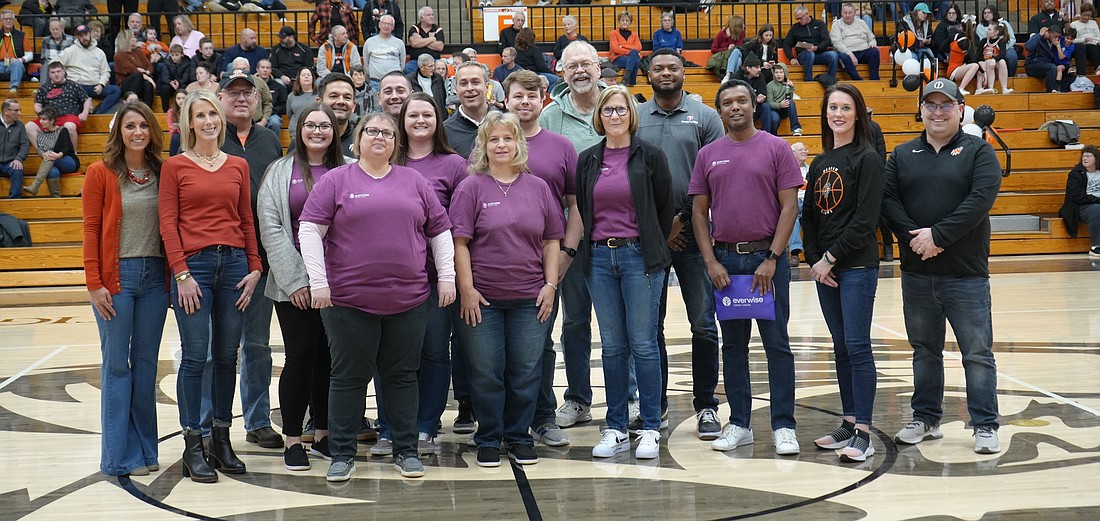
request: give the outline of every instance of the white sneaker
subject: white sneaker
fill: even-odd
[[[1012,94],[1014,93],[1014,89],[1008,88],[1007,88],[1002,91],[1002,94]]]
[[[727,451],[732,450],[740,446],[754,444],[754,437],[752,429],[737,426],[733,424],[728,424],[723,430],[720,436],[711,443],[712,449],[719,451]]]
[[[600,442],[592,448],[592,453],[593,457],[607,458],[622,452],[628,451],[630,447],[630,441],[627,433],[613,429],[605,429],[602,433]]]
[[[660,441],[661,437],[659,431],[651,430],[644,430],[639,432],[639,441],[635,453],[636,459],[653,459],[659,456]]]
[[[906,444],[917,444],[930,439],[941,439],[943,435],[938,426],[931,426],[920,420],[912,420],[904,428],[895,435],[895,441]]]
[[[556,419],[555,423],[560,427],[569,427],[577,423],[590,422],[592,418],[590,411],[590,406],[582,404],[573,400],[567,400],[559,408],[556,412]]]
[[[959,88],[960,92],[963,96],[967,96],[971,94],[971,92],[970,92],[965,89]]]
[[[790,428],[779,428],[773,434],[775,447],[777,455],[796,455],[800,453],[800,448],[796,437],[795,430]]]

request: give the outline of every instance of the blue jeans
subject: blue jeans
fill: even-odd
[[[192,314],[185,313],[179,305],[174,308],[181,338],[182,352],[177,384],[177,392],[181,428],[199,430],[201,421],[201,402],[203,395],[209,392],[213,403],[213,421],[229,425],[232,418],[232,404],[235,391],[237,352],[246,315],[234,306],[242,292],[235,287],[248,273],[247,258],[244,249],[223,247],[208,247],[188,257],[187,266],[201,291],[199,308]],[[209,352],[213,358],[212,385],[203,389],[203,371]],[[178,302],[178,285],[173,279],[171,301]]]
[[[578,265],[570,267],[559,285],[559,290],[561,301],[561,310],[563,314],[561,340],[566,373],[567,387],[564,393],[564,399],[587,405],[592,404],[592,393],[590,373],[591,341],[591,325],[592,303],[586,283],[583,266]]]
[[[1019,59],[1017,51],[1015,50],[1015,46],[1009,46],[1006,50],[1005,60],[1006,62],[1007,72],[1010,78],[1016,76],[1018,68]]]
[[[78,171],[78,165],[75,157],[71,156],[64,156],[55,161],[53,166],[47,176],[47,178],[57,178],[61,175]]]
[[[686,227],[685,234],[689,244],[680,252],[671,252],[672,266],[676,271],[688,321],[690,325],[692,346],[692,359],[693,405],[696,412],[706,409],[717,409],[719,403],[715,395],[718,382],[719,361],[718,337],[712,284],[692,233]],[[668,410],[667,390],[668,386],[668,374],[667,351],[664,332],[664,323],[667,311],[668,283],[669,271],[666,270],[659,311],[658,334],[657,338],[662,358],[662,410]]]
[[[791,351],[788,333],[790,268],[785,251],[777,258],[772,284],[775,302],[775,320],[756,320],[767,359],[770,397],[771,426],[773,430],[781,428],[795,428],[794,407],[795,383],[794,358]],[[752,394],[749,372],[748,347],[752,330],[752,320],[720,320],[723,342],[724,383],[731,411],[730,423],[745,428],[750,426]],[[752,275],[765,258],[763,252],[741,255],[723,248],[715,247],[716,258],[727,270],[730,275]]]
[[[502,441],[507,444],[534,445],[529,430],[534,415],[541,377],[541,363],[544,343],[550,322],[539,322],[535,299],[489,300],[489,305],[480,307],[483,322],[471,327],[458,314],[460,306],[454,306],[452,318],[454,326],[463,342],[472,394],[471,398],[474,414],[478,421],[478,429],[473,438],[479,447],[500,447]]]
[[[164,258],[155,257],[125,258],[119,261],[121,291],[111,297],[116,315],[109,321],[94,312],[100,335],[102,357],[101,378],[102,447],[100,471],[108,475],[125,475],[139,467],[159,464],[156,405],[156,377],[159,351],[168,304]]]
[[[440,418],[446,407],[448,390],[451,378],[451,358],[450,349],[452,329],[451,309],[438,307],[438,287],[433,283],[428,303],[428,312],[427,325],[421,355],[419,379],[419,405],[417,423],[418,431],[437,436]]]
[[[780,118],[778,113],[770,108],[767,102],[757,104],[754,114],[754,120],[760,121],[761,130],[776,136]]]
[[[742,51],[738,48],[734,48],[731,52],[727,61],[726,68],[727,73],[734,73],[740,70],[743,59]]]
[[[277,133],[281,130],[283,122],[281,115],[273,114],[268,118],[267,123],[267,128]]]
[[[639,53],[635,50],[631,50],[627,55],[618,57],[611,62],[616,66],[625,70],[623,82],[626,86],[635,86],[637,75],[641,59]]]
[[[108,114],[113,112],[113,108],[118,102],[121,96],[121,91],[119,87],[114,85],[105,85],[99,94],[95,94],[94,85],[80,85],[90,98],[101,100],[101,102],[94,112],[96,114]]]
[[[552,325],[556,321],[560,308],[560,299],[556,293],[554,304],[548,322],[551,326],[547,328],[547,333],[544,340],[541,358],[541,372],[540,387],[536,402],[536,406],[531,426],[533,430],[547,423],[556,423],[557,400],[554,390],[554,378],[556,370],[556,353],[552,333]]]
[[[962,358],[966,382],[967,403],[972,427],[998,426],[997,379],[996,365],[992,349],[993,340],[989,278],[975,276],[927,275],[903,272],[902,279],[903,308],[908,339],[913,348],[914,393],[911,402],[913,418],[937,426],[943,417],[944,372],[943,357],[947,320],[951,323]]]
[[[804,78],[806,82],[813,81],[813,65],[826,65],[828,75],[835,78],[837,69],[838,59],[838,54],[834,51],[821,51],[815,52],[807,50],[803,50],[797,54],[797,58],[804,70]]]
[[[180,141],[181,139],[180,134],[170,134],[169,153],[170,156],[176,155],[179,151],[181,145]]]
[[[4,163],[0,163],[0,176],[5,177],[10,177],[11,181],[9,191],[9,198],[11,199],[22,198],[23,194],[22,187],[23,187],[24,173],[24,169],[15,169],[11,167],[12,162],[8,162]]]
[[[784,108],[772,109],[773,113],[775,114],[772,119],[774,123],[777,133],[779,122],[784,118],[788,118],[790,121],[790,127],[792,132],[802,128],[797,113],[796,102],[792,99],[790,102],[789,107],[785,109]]]
[[[876,268],[851,268],[833,272],[838,285],[837,289],[817,282],[818,300],[833,341],[836,371],[840,392],[843,414],[847,416],[854,416],[858,424],[871,425],[877,382],[877,375],[872,350],[870,333],[878,277]]]
[[[856,68],[856,63],[865,63],[869,64],[870,80],[880,80],[879,71],[881,55],[877,47],[872,47],[861,51],[854,52],[856,59],[854,62],[846,53],[837,53],[839,59],[849,77],[854,81],[859,81],[863,79]]]
[[[660,301],[665,279],[664,270],[646,274],[644,259],[639,245],[635,243],[616,248],[597,243],[591,246],[591,266],[586,279],[598,320],[601,339],[607,403],[606,421],[608,428],[626,432],[628,426],[629,362],[633,360],[637,378],[642,422],[644,430],[659,430],[661,421],[661,392],[663,385],[657,335]]]
[[[25,65],[18,59],[12,59],[9,66],[0,61],[0,74],[8,74],[10,77],[10,88],[16,88],[20,86],[25,72]]]
[[[788,248],[791,253],[794,254],[801,252],[803,248],[803,244],[800,221],[803,209],[804,200],[804,196],[800,196],[798,199],[798,216],[795,221],[794,227],[788,242]]]
[[[1094,203],[1079,206],[1077,212],[1080,221],[1086,223],[1088,228],[1092,247],[1100,246],[1100,204]]]

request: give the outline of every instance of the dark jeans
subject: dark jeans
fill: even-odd
[[[1059,92],[1068,92],[1070,84],[1077,76],[1069,74],[1067,70],[1063,72],[1061,81],[1057,81],[1057,66],[1049,63],[1032,63],[1025,67],[1028,76],[1038,78],[1045,79],[1046,88],[1046,92],[1058,91]]]
[[[131,91],[135,93],[141,101],[152,107],[156,93],[156,89],[154,85],[145,80],[142,74],[138,73],[133,73],[123,79],[120,85],[122,91]]]
[[[473,438],[479,447],[501,447],[502,440],[505,444],[534,445],[530,431],[540,384],[543,347],[550,322],[538,322],[538,308],[535,299],[489,300],[489,305],[480,307],[482,321],[475,326],[468,325],[459,315],[459,306],[453,306],[452,317],[454,327],[463,341],[471,389],[471,397],[474,414],[478,421],[477,431]]]
[[[177,0],[149,0],[147,8],[151,26],[156,28],[161,40],[165,40],[165,35],[170,39],[173,32],[173,18],[179,14],[179,4]],[[163,15],[165,25],[161,26],[160,20]]]
[[[410,310],[392,315],[376,315],[352,308],[337,306],[320,310],[329,337],[332,362],[329,393],[329,408],[330,448],[334,461],[349,461],[354,459],[357,448],[356,437],[364,411],[364,399],[368,384],[376,372],[380,375],[382,396],[392,411],[400,411],[388,417],[395,455],[415,456],[417,452],[417,438],[416,421],[419,397],[417,376],[428,313],[428,301]]]
[[[815,52],[807,50],[803,50],[797,54],[797,58],[804,70],[804,78],[806,82],[813,81],[813,65],[826,65],[828,75],[835,78],[839,59],[836,51],[821,51]]]
[[[840,390],[843,414],[855,417],[856,423],[871,425],[877,382],[877,374],[872,351],[870,331],[878,277],[876,268],[855,268],[833,271],[839,287],[835,288],[816,283],[819,303],[832,338],[837,377]]]
[[[425,337],[421,353],[420,371],[418,380],[419,386],[419,405],[417,423],[418,431],[434,436],[438,434],[440,418],[446,407],[451,378],[451,348],[452,326],[451,309],[438,307],[438,287],[433,283],[428,303],[429,307]]]
[[[1100,67],[1100,45],[1080,43],[1076,45],[1073,56],[1078,74],[1087,76],[1089,73],[1087,66],[1090,61],[1094,67]]]
[[[635,86],[637,75],[640,65],[641,59],[639,53],[635,50],[631,50],[627,55],[619,57],[612,61],[614,65],[624,70],[623,84],[627,86]]]
[[[569,268],[559,286],[559,291],[561,298],[561,310],[563,314],[561,340],[566,373],[567,385],[563,398],[585,405],[592,405],[592,393],[590,373],[591,341],[592,341],[591,326],[592,304],[586,283],[583,266],[577,265]]]
[[[853,52],[856,58],[855,62],[845,53],[838,53],[838,57],[847,73],[852,80],[856,81],[863,80],[856,67],[856,63],[865,63],[869,64],[870,80],[879,80],[880,54],[878,47],[873,47],[860,51]]]
[[[766,101],[758,104],[754,113],[754,119],[760,122],[761,130],[776,136],[780,119],[778,114],[770,108]]]
[[[692,233],[687,233],[688,246],[678,252],[671,252],[672,266],[676,271],[681,294],[685,304],[685,309],[691,332],[693,406],[697,412],[706,409],[717,409],[719,402],[715,395],[718,382],[719,361],[718,336],[712,284]],[[668,365],[664,323],[667,312],[668,282],[670,271],[666,270],[660,303],[657,338],[662,364],[662,393],[661,406],[663,411],[668,408]]]
[[[1092,247],[1100,246],[1100,204],[1087,204],[1078,207],[1078,215],[1081,221],[1087,223]]]
[[[121,21],[130,14],[138,11],[139,5],[139,0],[107,0],[107,10],[110,15],[107,37],[112,41],[117,35],[124,22]]]
[[[300,437],[307,405],[311,411],[315,429],[328,430],[328,413],[329,377],[331,362],[328,340],[319,310],[313,309],[301,310],[289,302],[276,302],[274,306],[284,341],[285,359],[279,382],[279,397],[283,422],[282,433],[289,437]]]
[[[756,320],[768,363],[768,378],[770,393],[771,426],[773,430],[781,428],[795,428],[794,408],[795,382],[794,359],[790,346],[788,331],[790,267],[787,254],[783,253],[776,260],[776,267],[772,282],[775,304],[775,320]],[[749,370],[748,348],[752,330],[752,320],[720,320],[723,342],[724,383],[731,411],[730,423],[742,427],[750,427],[752,392]],[[730,275],[751,275],[764,260],[764,252],[742,255],[716,246],[715,251],[716,258],[727,270]]]
[[[909,341],[913,348],[914,393],[911,400],[913,418],[931,425],[938,425],[943,417],[944,373],[943,355],[947,320],[951,323],[961,355],[966,384],[967,403],[972,427],[998,426],[997,379],[996,365],[992,349],[991,301],[988,278],[972,276],[928,275],[902,272],[902,291],[904,318]]]
[[[798,118],[796,102],[792,99],[788,108],[773,109],[774,115],[773,119],[777,132],[779,123],[784,118],[788,118],[790,121],[790,127],[792,132],[795,130],[801,129],[802,127]]]
[[[118,86],[112,85],[105,85],[99,94],[95,93],[94,85],[80,85],[90,98],[101,100],[101,102],[94,112],[96,114],[105,114],[112,113],[113,109],[120,99],[121,94],[121,90]]]
[[[556,352],[554,348],[553,331],[552,324],[556,321],[560,308],[560,297],[555,293],[555,299],[551,314],[547,321],[551,326],[547,328],[540,364],[541,370],[540,388],[536,402],[536,406],[531,426],[533,429],[547,423],[555,423],[556,419],[557,400],[554,390],[554,375],[556,371]]]
[[[12,162],[7,162],[5,163],[0,163],[0,176],[5,177],[10,177],[11,181],[9,189],[9,198],[14,199],[23,197],[23,191],[24,169],[14,169],[11,165]]]

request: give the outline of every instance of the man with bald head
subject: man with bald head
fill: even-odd
[[[322,44],[318,50],[318,56],[316,65],[318,78],[322,79],[330,73],[335,72],[345,74],[350,74],[351,66],[363,63],[357,45],[350,41],[350,36],[346,28],[342,26],[334,26],[331,31],[332,39]]]
[[[380,82],[383,76],[392,71],[401,71],[404,66],[406,53],[404,43],[400,38],[393,35],[394,25],[394,18],[389,15],[385,15],[380,18],[378,25],[381,32],[367,39],[363,46],[363,65],[372,89],[378,91]]]
[[[268,58],[267,50],[258,46],[258,38],[257,34],[253,29],[245,28],[240,33],[239,43],[227,49],[224,54],[224,59],[227,63],[231,63],[237,58],[242,57],[248,60],[250,73],[255,73],[259,61]]]

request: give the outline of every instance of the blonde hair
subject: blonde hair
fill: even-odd
[[[637,102],[626,87],[622,85],[614,85],[604,89],[600,94],[597,100],[596,107],[593,113],[593,126],[595,131],[602,136],[606,135],[601,113],[604,107],[614,95],[620,95],[625,99],[630,121],[628,127],[628,132],[632,135],[636,133],[639,125],[637,109]]]
[[[388,113],[384,112],[371,112],[362,117],[356,126],[353,133],[354,138],[351,145],[353,154],[357,159],[362,157],[360,146],[361,139],[366,130],[368,124],[375,121],[381,120],[390,124],[394,133],[393,144],[393,149],[390,156],[387,161],[393,162],[397,154],[399,131],[398,123],[394,117]],[[441,121],[436,123],[442,125]]]
[[[522,173],[530,170],[527,165],[528,157],[527,143],[522,131],[518,117],[514,114],[491,111],[485,117],[479,125],[474,147],[470,155],[470,163],[468,171],[474,174],[489,174],[489,168],[487,148],[490,135],[497,127],[506,127],[511,133],[516,145],[516,153],[510,166],[515,170]]]
[[[135,35],[129,28],[120,30],[115,39],[115,47],[116,53],[121,51],[122,48],[128,48],[130,52],[134,49],[130,45],[130,39]]]
[[[219,150],[225,142],[226,128],[226,122],[224,112],[218,99],[215,94],[205,89],[199,89],[188,94],[184,101],[180,111],[179,119],[180,135],[180,151],[185,152],[193,148],[197,136],[191,126],[191,111],[194,104],[199,101],[205,101],[211,104],[217,113],[221,122],[219,129],[216,145]]]

